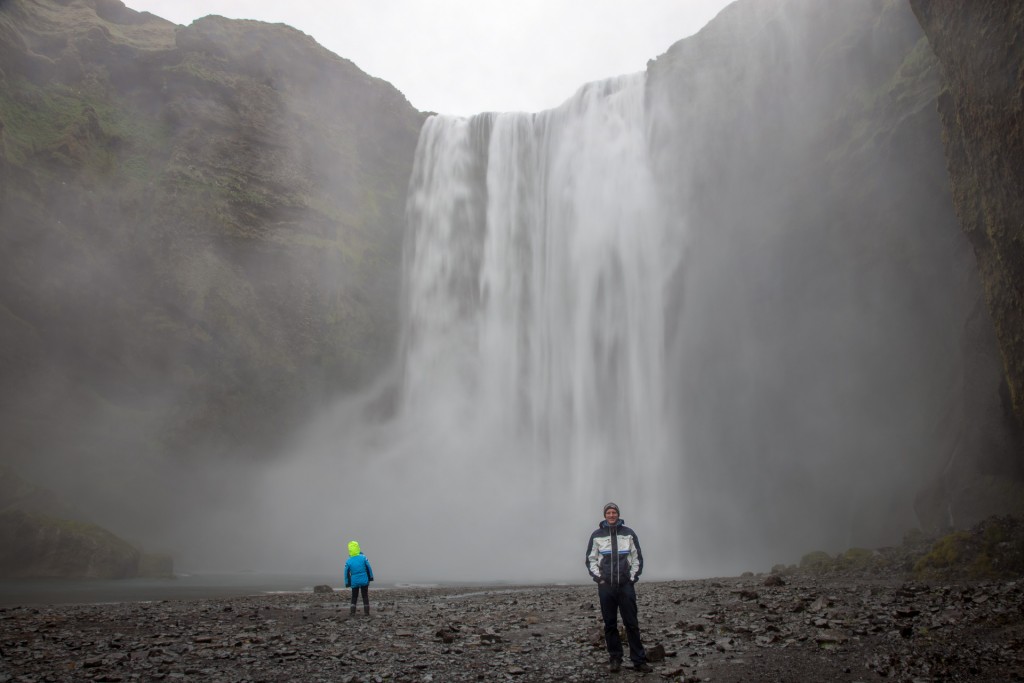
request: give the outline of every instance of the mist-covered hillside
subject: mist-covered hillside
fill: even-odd
[[[962,226],[976,252],[988,303],[995,323],[1007,377],[1010,401],[1018,420],[1024,418],[1024,291],[1024,260],[1020,240],[1024,225],[1024,100],[1024,48],[1019,37],[1024,23],[1024,5],[993,0],[968,4],[944,0],[929,2],[914,0],[910,2],[942,66],[943,86],[938,105],[955,206]],[[1024,466],[1017,457],[1018,474]]]
[[[0,391],[0,448],[5,462],[64,490],[100,478],[105,497],[164,459],[264,457],[327,396],[363,385],[388,361],[394,348],[405,190],[422,116],[389,84],[366,74],[289,26],[207,17],[185,28],[125,7],[116,0],[9,0],[0,5]]]
[[[716,529],[702,535],[701,552],[747,554],[751,546],[774,545],[791,532],[802,544],[828,530],[839,545],[894,543],[902,527],[915,524],[929,530],[968,524],[1014,504],[1017,450],[1002,365],[974,256],[953,212],[936,104],[941,88],[939,65],[908,3],[883,0],[826,5],[808,0],[732,4],[701,33],[677,44],[650,65],[654,157],[676,220],[693,235],[679,277],[679,315],[672,340],[681,394],[677,426],[690,469],[681,493],[713,518],[729,520],[725,537]]]

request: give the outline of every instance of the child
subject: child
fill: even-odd
[[[344,571],[345,587],[351,587],[352,593],[350,615],[355,615],[356,610],[357,597],[361,590],[364,609],[364,614],[369,615],[370,611],[368,596],[368,585],[373,579],[372,569],[368,560],[362,553],[358,542],[353,540],[348,543],[349,558],[346,562]]]

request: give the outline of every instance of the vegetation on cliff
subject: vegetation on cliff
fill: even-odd
[[[38,515],[16,510],[0,512],[0,578],[87,578],[108,579],[129,578],[137,575],[140,555],[138,550],[112,533],[94,524]]]
[[[1024,250],[1021,239],[1024,234],[1024,106],[1024,46],[1019,38],[1024,27],[1024,4],[992,0],[964,3],[953,0],[911,0],[911,4],[942,67],[943,89],[938,102],[954,204],[962,227],[976,252],[989,310],[995,325],[1007,380],[1008,398],[1019,425],[1024,424]],[[1017,457],[1001,467],[1012,475],[1024,479],[1024,462],[1018,450]]]
[[[45,488],[24,480],[9,468],[0,465],[0,578],[116,579],[141,577],[156,578],[173,578],[173,558],[164,554],[146,554],[108,530],[89,521],[81,513],[66,506],[61,497]]]
[[[373,78],[290,27],[209,16],[184,28],[110,0],[13,0],[0,5],[0,353],[0,449],[29,476],[63,462],[56,479],[66,491],[106,470],[90,503],[100,504],[117,486],[135,486],[158,461],[202,453],[256,457],[273,452],[285,435],[327,397],[362,386],[390,360],[397,335],[398,287],[405,191],[422,116],[389,84]]]
[[[847,543],[871,547],[891,542],[893,530],[919,524],[933,532],[950,525],[966,526],[998,511],[975,484],[984,476],[1004,476],[1000,464],[1015,456],[1000,394],[1002,368],[974,257],[953,211],[935,107],[941,87],[939,66],[914,15],[904,2],[890,0],[824,5],[813,0],[732,4],[698,34],[678,43],[648,65],[648,99],[652,117],[651,149],[663,190],[693,256],[680,265],[676,337],[680,382],[689,394],[677,417],[688,468],[681,494],[711,519],[735,519],[745,547],[780,537],[794,556],[810,534],[843,532]],[[696,555],[722,553],[720,538],[710,529]]]

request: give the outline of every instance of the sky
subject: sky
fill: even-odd
[[[672,43],[696,33],[725,6],[730,0],[515,0],[276,0],[124,0],[130,8],[155,14],[183,26],[209,14],[287,24],[312,36],[321,45],[351,61],[368,74],[387,80],[400,90],[416,109],[465,116],[487,111],[539,111],[560,105],[585,83],[645,69],[647,61],[665,52]]]

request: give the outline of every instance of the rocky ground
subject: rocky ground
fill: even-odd
[[[438,681],[590,681],[635,679],[689,681],[1024,681],[1024,580],[927,583],[903,580],[893,576],[791,574],[637,584],[642,628],[655,671],[644,676],[627,668],[615,675],[607,673],[596,590],[591,586],[371,589],[372,615],[348,616],[347,595],[309,593],[212,600],[0,608],[0,681]]]
[[[806,554],[797,565],[773,567],[772,574],[684,581],[640,582],[637,589],[642,631],[654,673],[608,672],[597,593],[593,585],[569,585],[371,589],[372,614],[349,616],[348,595],[330,591],[213,599],[81,605],[0,607],[0,683],[56,681],[384,682],[665,680],[691,682],[899,681],[908,683],[971,681],[1024,681],[1024,519],[994,516],[971,529],[933,538],[910,532],[901,546],[874,550],[853,548],[833,557],[821,551]]]

